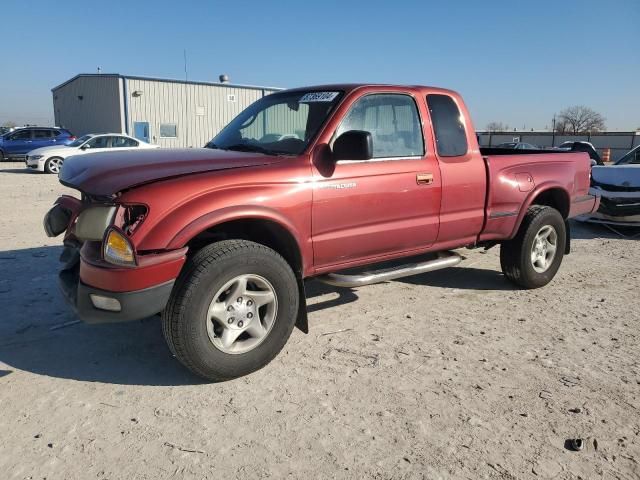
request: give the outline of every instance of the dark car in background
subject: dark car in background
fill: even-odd
[[[640,164],[640,145],[634,148],[628,152],[622,157],[617,161],[616,160],[615,165],[635,165]]]
[[[540,148],[536,146],[528,143],[520,142],[505,142],[507,143],[502,143],[496,146],[495,148],[515,149],[522,150],[537,150]]]
[[[76,138],[72,133],[65,129],[56,127],[25,127],[13,131],[0,136],[0,161],[15,156],[24,156],[30,151],[38,148],[57,145],[66,145],[74,141]]]
[[[604,165],[604,162],[595,148],[592,143],[585,141],[565,141],[555,149],[576,152],[584,152],[588,153],[591,160],[595,161],[596,164],[600,166]]]

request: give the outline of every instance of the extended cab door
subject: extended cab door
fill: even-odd
[[[426,116],[423,100],[399,89],[386,92],[369,92],[347,100],[336,113],[333,131],[324,132],[318,146],[326,147],[324,155],[314,155],[314,181],[312,215],[312,230],[315,267],[319,268],[401,253],[428,247],[435,241],[438,232],[440,199],[440,175],[437,161],[431,149],[425,147],[422,119]],[[373,158],[365,161],[351,160],[333,161],[330,150],[334,140],[341,134],[351,130],[363,130],[371,133],[373,142]]]
[[[429,111],[436,147],[435,149],[442,178],[442,194],[440,216],[440,227],[438,237],[438,244],[446,248],[474,243],[482,229],[485,213],[485,201],[487,189],[487,173],[484,161],[480,153],[471,120],[461,98],[453,92],[434,91],[426,93],[426,100]]]

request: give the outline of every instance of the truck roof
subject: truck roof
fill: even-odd
[[[400,88],[414,90],[426,90],[449,94],[456,94],[458,93],[448,89],[423,85],[410,85],[388,84],[364,83],[338,83],[336,84],[328,84],[314,85],[303,87],[298,87],[285,90],[288,91],[298,91],[321,90],[339,90],[347,92],[362,88],[382,88],[387,87]]]

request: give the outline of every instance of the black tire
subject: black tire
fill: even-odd
[[[189,258],[174,288],[170,299],[162,315],[163,332],[170,350],[180,362],[195,374],[211,381],[222,381],[246,375],[267,365],[283,348],[293,329],[297,318],[299,295],[296,277],[287,262],[276,252],[260,244],[243,240],[226,240],[206,246]],[[218,349],[209,338],[207,331],[207,310],[216,292],[230,280],[244,274],[260,275],[272,283],[277,299],[277,313],[271,330],[260,344],[246,353],[229,354]]]
[[[523,220],[517,235],[512,240],[501,243],[500,262],[503,273],[510,281],[522,287],[529,289],[539,288],[549,283],[555,276],[561,264],[564,254],[566,243],[566,230],[563,216],[553,207],[535,205],[530,207]],[[552,226],[557,235],[555,255],[548,268],[543,272],[539,272],[534,269],[531,257],[534,241],[538,232],[545,226]]]
[[[54,171],[51,164],[55,161],[62,161],[63,159],[59,157],[52,157],[48,159],[47,159],[45,163],[44,169],[46,173],[51,174],[58,174],[58,171]]]
[[[1,149],[0,152],[0,162],[5,160],[4,152]]]

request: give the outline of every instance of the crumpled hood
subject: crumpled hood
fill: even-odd
[[[93,153],[94,154],[71,156],[65,160],[59,176],[60,182],[64,185],[94,196],[110,196],[132,187],[161,180],[183,175],[253,166],[266,165],[283,161],[284,157],[270,156],[257,153],[228,151],[200,148],[196,149],[155,149],[131,151]]]
[[[618,187],[621,189],[631,189],[640,190],[640,164],[632,165],[594,166],[592,169],[592,184],[604,187],[609,186]]]

